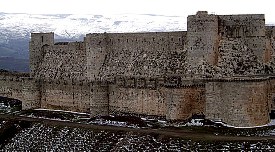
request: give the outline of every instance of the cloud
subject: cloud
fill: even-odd
[[[275,9],[273,9],[271,4],[263,3],[263,1],[255,0],[188,0],[49,0],[45,1],[39,0],[0,0],[0,11],[4,12],[17,13],[45,14],[128,14],[149,14],[185,16],[192,14],[194,14],[199,10],[205,10],[210,13],[221,14],[266,14],[266,20],[270,22],[275,22]]]

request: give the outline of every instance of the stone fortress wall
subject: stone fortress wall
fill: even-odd
[[[1,77],[1,95],[22,100],[24,108],[40,108],[58,109],[90,113],[91,116],[113,114],[129,113],[164,117],[169,120],[185,120],[196,114],[203,115],[207,118],[214,120],[221,120],[231,125],[240,126],[251,126],[268,124],[270,111],[275,108],[275,86],[273,74],[274,64],[273,60],[274,44],[274,27],[265,26],[264,15],[259,14],[243,15],[214,15],[200,10],[196,15],[188,15],[187,31],[136,33],[101,33],[87,34],[83,42],[62,42],[54,43],[54,33],[32,33],[30,44],[30,77],[24,78],[10,74]],[[10,80],[19,79],[19,82]],[[12,77],[7,79],[3,77]]]
[[[236,81],[229,80],[229,81],[212,82],[206,83],[206,107],[212,107],[210,108],[206,108],[205,114],[207,119],[216,120],[221,120],[231,125],[236,126],[250,126],[251,123],[257,126],[263,125],[263,122],[269,122],[269,114],[271,106],[271,102],[268,98],[268,89],[269,85],[267,79],[258,79],[260,80],[255,79],[253,80],[247,79],[240,81],[236,80]]]
[[[31,37],[30,46],[30,56],[31,76],[38,78],[42,78],[46,80],[71,80],[69,79],[83,80],[85,79],[86,55],[85,45],[84,42],[62,42],[54,43],[54,33],[45,33],[41,34],[37,33],[32,33]]]
[[[29,77],[29,74],[20,73],[2,72],[0,74],[0,96],[11,98],[14,98],[23,101],[22,106],[23,109],[38,108],[40,107],[40,98],[41,100],[40,88],[41,88],[39,83],[38,81],[34,79]]]
[[[188,16],[187,32],[188,46],[188,55],[189,63],[193,66],[199,65],[203,61],[204,61],[212,65],[219,65],[218,61],[221,56],[219,50],[221,40],[222,41],[233,40],[242,41],[245,46],[253,51],[254,54],[260,62],[269,62],[271,58],[270,56],[272,52],[266,49],[266,29],[270,28],[265,26],[265,19],[263,14],[253,14],[231,15],[217,15],[209,14],[206,12],[202,11],[194,15]]]
[[[184,51],[186,43],[186,32],[153,32],[149,33],[113,33],[91,34],[87,34],[85,39],[86,43],[87,55],[87,75],[86,75],[89,80],[104,80],[112,78],[116,75],[133,76],[159,77],[169,73],[174,75],[176,70],[172,68],[178,68],[178,74],[182,68],[173,65],[177,65],[174,62],[185,62],[180,60],[170,60],[173,58],[178,58],[184,56],[185,51]],[[177,66],[183,66],[184,63],[181,63]]]

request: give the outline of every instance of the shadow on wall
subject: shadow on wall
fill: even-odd
[[[275,110],[271,110],[270,114],[268,115],[270,115],[270,119],[275,119]]]

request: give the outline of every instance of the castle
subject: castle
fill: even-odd
[[[23,102],[23,109],[36,108],[58,109],[90,113],[90,116],[126,113],[133,114],[150,115],[164,117],[169,120],[185,120],[196,114],[203,115],[208,119],[215,120],[221,120],[229,125],[240,126],[255,126],[267,124],[270,120],[269,115],[270,111],[274,109],[275,105],[274,48],[275,27],[265,25],[265,18],[263,14],[230,15],[219,15],[209,14],[204,11],[200,11],[195,15],[190,15],[187,19],[187,31],[136,33],[103,33],[87,34],[83,42],[54,42],[54,33],[32,33],[29,46],[30,60],[30,74],[10,73],[0,73],[0,96],[4,96],[19,99]]]

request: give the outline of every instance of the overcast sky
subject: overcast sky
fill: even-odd
[[[150,14],[167,15],[186,16],[191,14],[195,14],[199,10],[205,10],[210,13],[221,14],[265,14],[267,22],[275,23],[275,10],[272,5],[271,1],[257,0],[42,0],[0,0],[0,12],[13,13],[20,13],[43,14],[110,14]]]

